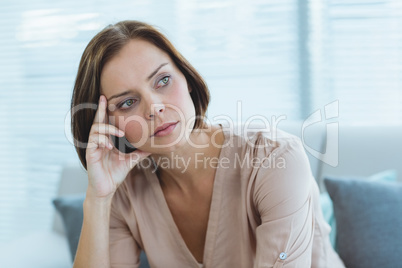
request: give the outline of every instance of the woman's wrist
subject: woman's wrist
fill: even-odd
[[[113,197],[114,195],[114,193],[112,193],[106,196],[98,196],[94,193],[96,192],[90,188],[88,188],[86,194],[86,196],[84,202],[84,206],[87,205],[87,206],[89,205],[93,206],[94,205],[110,205]]]

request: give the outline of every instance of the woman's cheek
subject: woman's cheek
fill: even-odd
[[[150,135],[147,124],[143,118],[126,118],[125,122],[121,125],[120,129],[122,129],[125,133],[125,135],[128,141],[133,144],[137,145],[137,147],[144,145],[147,141]]]
[[[194,109],[194,116],[195,114],[195,109],[194,104],[188,91],[187,85],[185,81],[185,79],[183,82],[179,84],[179,87],[176,87],[172,95],[173,96],[175,97],[172,98],[170,103],[171,103],[176,107],[177,111],[183,115],[187,115],[185,117],[189,116],[189,112],[190,114]]]

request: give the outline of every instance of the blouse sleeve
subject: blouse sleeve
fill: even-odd
[[[141,250],[138,244],[135,240],[128,226],[116,204],[115,200],[113,200],[110,213],[109,239],[110,259],[111,268],[138,268],[140,264],[140,260],[139,258]],[[118,194],[117,192],[114,194]]]
[[[256,174],[254,188],[254,203],[261,220],[260,224],[256,229],[256,235],[257,243],[255,267],[311,267],[314,222],[312,198],[311,192],[313,176],[310,169],[309,162],[299,139],[294,138],[272,151],[269,157],[263,161]]]

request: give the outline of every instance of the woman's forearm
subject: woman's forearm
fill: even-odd
[[[73,268],[110,268],[109,243],[109,231],[110,211],[112,199],[112,196],[104,198],[93,197],[90,190],[88,190],[83,206],[83,211],[84,217],[78,246],[74,262]]]

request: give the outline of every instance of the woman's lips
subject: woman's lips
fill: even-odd
[[[157,137],[161,137],[169,135],[176,127],[176,125],[179,123],[177,122],[173,123],[168,123],[166,124],[167,126],[164,125],[163,127],[164,127],[163,129],[156,132],[155,133],[153,136]]]

